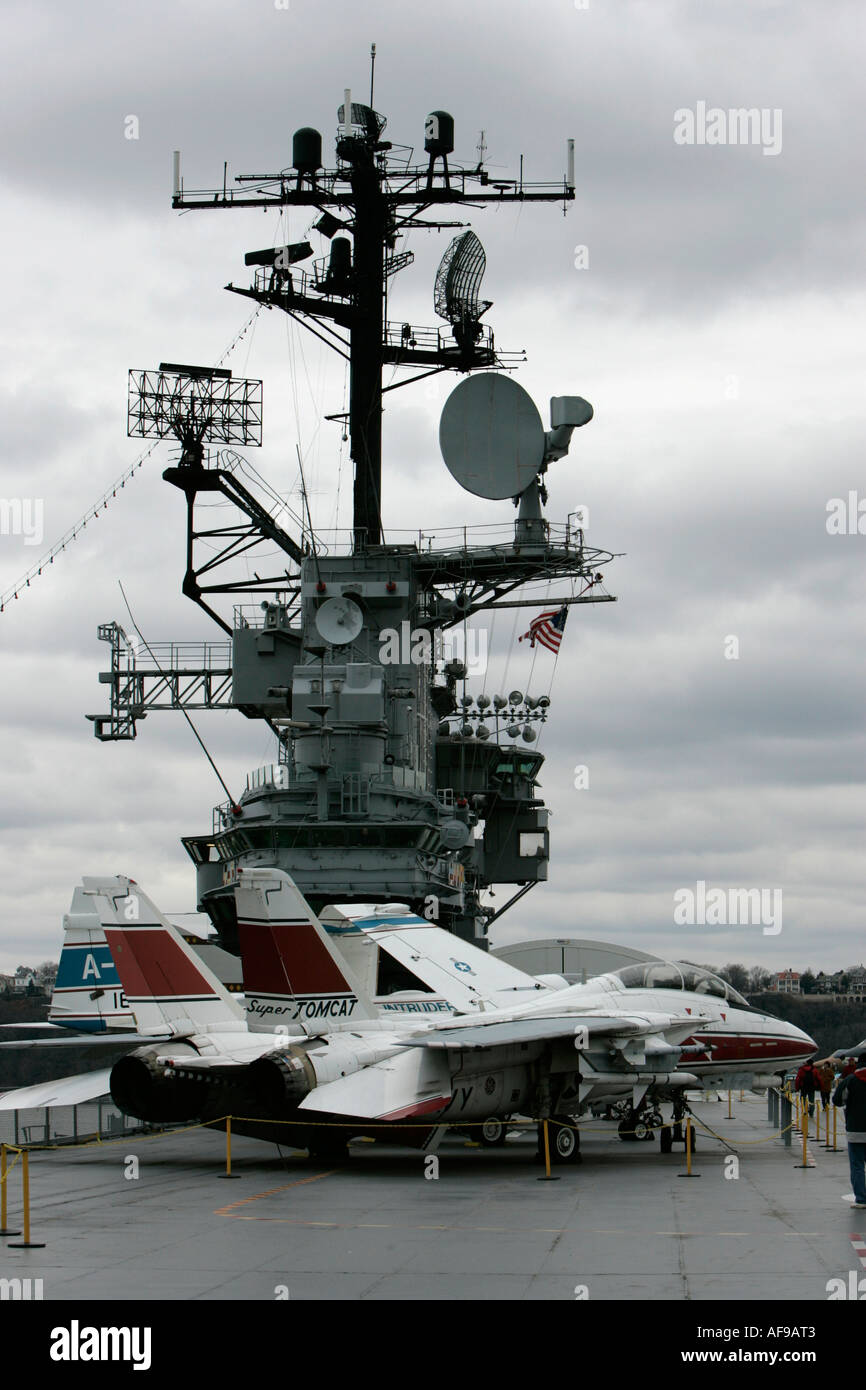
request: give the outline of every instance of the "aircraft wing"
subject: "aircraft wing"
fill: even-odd
[[[374,940],[390,955],[460,1013],[479,1014],[485,1010],[514,1007],[553,990],[505,961],[490,955],[412,913],[401,917],[373,917],[358,919],[354,924]]]
[[[165,1032],[161,1034],[153,1033],[144,1034],[126,1031],[115,1033],[73,1033],[66,1026],[59,1026],[56,1034],[41,1038],[31,1039],[24,1041],[0,1041],[0,1049],[30,1047],[54,1048],[75,1047],[80,1048],[113,1047],[129,1050],[141,1045],[170,1040],[178,1035]]]
[[[60,1030],[61,1025],[45,1021],[38,1021],[33,1023],[21,1022],[5,1022],[0,1025],[0,1032],[4,1032],[7,1030],[30,1030],[36,1032],[52,1033]]]
[[[109,1093],[110,1068],[87,1073],[74,1075],[5,1092],[0,1098],[0,1111],[26,1110],[48,1108],[61,1105],[75,1105]]]
[[[338,1080],[317,1087],[301,1101],[299,1109],[309,1112],[385,1121],[409,1120],[439,1113],[450,1104],[452,1093],[450,1069],[445,1055],[413,1050],[400,1053]]]
[[[444,1026],[404,1041],[407,1047],[452,1050],[471,1050],[531,1041],[544,1041],[574,1036],[578,1047],[581,1035],[588,1043],[592,1038],[630,1039],[663,1033],[667,1042],[682,1040],[694,1033],[697,1021],[695,1015],[675,1016],[666,1014],[622,1015],[571,1014],[557,1017],[535,1015],[499,1022],[486,1023],[480,1018],[467,1025],[450,1028]]]

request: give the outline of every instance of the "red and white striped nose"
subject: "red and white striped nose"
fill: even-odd
[[[792,1053],[798,1059],[804,1059],[813,1055],[817,1052],[817,1044],[804,1030],[789,1022],[784,1024],[780,1022],[779,1026],[786,1038],[790,1038]]]

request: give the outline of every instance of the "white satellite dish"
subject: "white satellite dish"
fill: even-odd
[[[535,479],[544,460],[546,438],[540,415],[530,396],[518,383],[502,373],[486,372],[469,376],[451,392],[442,411],[439,434],[441,453],[450,473],[464,489],[478,496],[493,500],[514,497],[522,493]]]
[[[353,642],[363,629],[363,615],[360,607],[349,598],[336,597],[325,600],[315,614],[315,625],[320,635],[325,642],[333,646],[341,646]]]

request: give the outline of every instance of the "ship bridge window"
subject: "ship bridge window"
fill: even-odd
[[[221,860],[227,860],[238,856],[253,847],[253,835],[249,832],[233,832],[220,836],[216,843],[217,852]]]
[[[530,778],[534,778],[538,770],[539,764],[536,760],[524,761],[515,760],[499,762],[492,771],[494,776],[520,776]]]
[[[519,836],[519,857],[543,857],[545,849],[545,837],[543,833],[535,832],[521,832]]]

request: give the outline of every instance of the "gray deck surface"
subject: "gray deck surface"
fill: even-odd
[[[854,1241],[866,1239],[866,1212],[854,1212],[843,1198],[851,1192],[843,1132],[835,1153],[810,1140],[815,1169],[797,1169],[802,1149],[772,1138],[764,1100],[748,1095],[727,1119],[727,1104],[702,1102],[694,1112],[739,1147],[739,1178],[726,1179],[723,1144],[701,1133],[694,1165],[701,1178],[685,1179],[682,1148],[663,1156],[656,1143],[622,1143],[612,1126],[594,1120],[583,1137],[583,1164],[558,1168],[559,1182],[540,1182],[533,1135],[521,1135],[499,1150],[483,1150],[449,1134],[439,1151],[439,1180],[425,1180],[423,1155],[370,1143],[353,1144],[350,1165],[336,1169],[249,1139],[234,1139],[235,1182],[218,1179],[224,1165],[225,1136],[205,1129],[31,1154],[32,1239],[47,1242],[44,1250],[12,1250],[0,1239],[0,1277],[42,1277],[45,1299],[273,1300],[284,1285],[291,1299],[573,1300],[582,1284],[592,1300],[827,1300],[827,1280],[864,1272]],[[10,1218],[20,1225],[20,1170],[9,1176]],[[127,1155],[140,1159],[138,1180],[123,1177]]]

